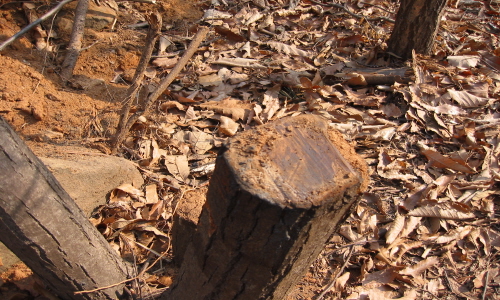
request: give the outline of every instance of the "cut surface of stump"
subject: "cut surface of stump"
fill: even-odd
[[[287,118],[241,133],[230,140],[218,156],[214,173],[211,179],[206,201],[195,232],[187,246],[177,283],[165,297],[171,299],[283,299],[319,254],[328,238],[332,235],[358,199],[367,181],[366,166],[341,136],[329,130],[327,122],[318,116],[308,115],[292,118]]]

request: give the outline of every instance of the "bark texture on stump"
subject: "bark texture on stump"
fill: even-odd
[[[99,232],[87,219],[83,213],[44,165],[31,151],[5,121],[0,116],[0,189],[0,240],[38,275],[55,294],[62,299],[116,299],[124,286],[117,286],[89,294],[73,295],[77,291],[93,289],[108,286],[127,279],[126,266]]]
[[[427,55],[431,54],[435,38],[439,29],[439,25],[447,0],[401,0],[399,9],[396,18],[394,28],[388,42],[388,51],[393,53],[405,59],[411,58],[413,49],[417,53]]]
[[[309,115],[295,118],[286,118],[238,135],[229,142],[218,156],[214,173],[211,180],[207,196],[195,233],[185,252],[177,283],[163,298],[177,300],[284,299],[323,249],[326,242],[359,198],[360,193],[367,180],[365,164],[342,138],[330,132],[326,121],[316,116]]]

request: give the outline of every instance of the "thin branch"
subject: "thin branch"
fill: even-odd
[[[81,49],[80,52],[87,50],[94,46],[98,43],[102,41],[102,39],[100,39],[95,41],[90,45]]]
[[[344,262],[344,263],[340,269],[330,283],[316,299],[317,300],[321,300],[325,295],[327,293],[332,289],[335,283],[340,276],[343,272],[343,271],[346,267],[350,259],[350,258],[354,251],[354,246],[353,244],[350,248],[349,252]]]
[[[148,247],[134,240],[132,240],[126,237],[129,241],[134,243],[138,246],[150,252],[159,257],[162,257],[163,255]]]
[[[3,42],[0,46],[0,51],[4,50],[5,48],[17,39],[42,22],[47,19],[51,16],[56,13],[66,4],[75,0],[65,0],[61,2],[55,7],[49,11],[44,15],[21,30],[10,38]]]
[[[366,2],[359,2],[359,3],[368,5],[372,6],[389,13],[392,14],[396,14],[396,13],[389,10],[381,6]]]
[[[489,277],[490,275],[490,271],[488,270],[485,275],[486,276],[485,281],[484,288],[481,299],[484,300],[486,299],[487,291],[490,279]]]
[[[158,99],[159,97],[168,87],[174,80],[182,70],[197,50],[202,41],[204,40],[209,31],[209,27],[201,27],[197,33],[194,37],[188,48],[176,65],[168,75],[162,80],[160,84],[154,92],[148,97],[146,105],[144,110],[146,111],[152,103]]]
[[[88,9],[89,4],[89,0],[79,0],[77,6],[75,10],[75,15],[69,44],[68,44],[66,56],[64,61],[62,65],[61,75],[62,81],[66,83],[73,76],[73,72],[81,50],[83,35],[84,35],[85,21]]]
[[[132,81],[134,83],[128,88],[127,95],[125,98],[116,135],[112,143],[111,150],[112,154],[116,154],[118,146],[122,142],[125,132],[126,125],[129,119],[128,117],[133,101],[140,89],[148,63],[150,59],[156,42],[161,32],[162,19],[161,14],[156,12],[146,16],[150,25],[147,35],[145,47]]]
[[[82,294],[90,293],[95,292],[113,287],[120,285],[124,283],[138,279],[138,276],[131,278],[111,285],[94,289],[74,292],[75,295]]]
[[[363,245],[367,243],[381,242],[379,241],[382,241],[377,239],[374,239],[370,240],[364,240],[358,241],[348,244],[333,249],[333,252],[335,252],[341,249],[354,246],[357,245]]]
[[[309,0],[313,3],[323,6],[340,8],[347,12],[350,15],[356,18],[363,19],[368,20],[366,21],[372,22],[382,20],[392,23],[396,22],[392,19],[387,17],[381,16],[373,18],[367,18],[364,16],[357,14],[356,14],[351,11],[346,7],[344,5],[333,3],[326,4],[318,1],[313,0]]]
[[[199,46],[209,31],[209,27],[201,27],[194,37],[186,51],[168,75],[161,81],[159,86],[150,94],[141,108],[131,116],[129,117],[125,126],[120,128],[115,137],[113,148],[115,151],[122,142],[132,126],[138,119],[138,118],[149,110],[153,104],[175,79],[185,66],[187,63],[197,50]]]

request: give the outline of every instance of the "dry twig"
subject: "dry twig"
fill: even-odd
[[[113,141],[111,149],[112,154],[116,154],[117,148],[122,141],[124,136],[128,130],[124,132],[129,119],[128,117],[133,100],[136,96],[140,89],[148,63],[150,59],[156,42],[161,32],[162,16],[156,12],[146,16],[150,25],[146,39],[146,43],[145,47],[132,81],[133,83],[127,91],[127,95],[125,98],[116,135]]]
[[[75,1],[73,0],[65,0],[61,2],[55,7],[49,11],[41,17],[24,28],[10,38],[3,42],[0,46],[0,51],[4,50],[5,48],[17,39],[19,38],[30,30],[59,11],[64,5],[70,2]]]
[[[485,278],[485,282],[483,291],[482,296],[482,298],[480,299],[484,300],[486,299],[487,291],[489,283],[490,277],[489,279],[490,273],[489,269],[487,272],[486,270]]]
[[[132,126],[138,119],[142,115],[148,111],[152,105],[174,80],[197,50],[199,46],[209,31],[209,27],[200,27],[199,31],[197,32],[188,48],[184,54],[179,60],[175,66],[167,76],[161,81],[159,86],[148,97],[141,108],[138,109],[133,115],[129,117],[126,123],[123,127],[119,127],[112,146],[112,152],[116,153],[117,149],[122,142]]]
[[[71,79],[73,72],[75,66],[81,50],[82,42],[84,31],[86,15],[88,10],[89,0],[79,0],[77,6],[75,10],[75,14],[72,31],[69,44],[68,44],[66,56],[64,61],[62,65],[61,76],[64,83]]]
[[[346,267],[350,259],[350,258],[354,251],[354,245],[351,245],[349,252],[346,258],[345,259],[344,263],[340,269],[330,283],[316,299],[317,300],[321,300],[324,296],[327,293],[332,289],[335,284],[335,283],[340,276],[343,272],[343,271]]]
[[[342,9],[355,18],[364,19],[370,22],[382,20],[385,21],[392,23],[396,22],[392,19],[387,17],[381,16],[373,18],[367,18],[364,16],[357,14],[356,14],[351,11],[346,7],[345,6],[340,4],[332,3],[327,4],[319,2],[320,1],[311,0],[311,2],[322,6],[334,7]]]
[[[138,279],[138,276],[125,280],[117,283],[112,284],[108,286],[98,288],[90,290],[86,290],[82,291],[74,292],[75,295],[82,294],[90,293],[95,292],[109,288],[123,284],[134,280]]]

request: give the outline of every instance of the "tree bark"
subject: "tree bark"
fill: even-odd
[[[393,53],[405,59],[411,58],[413,49],[417,53],[427,55],[431,54],[435,38],[439,29],[439,25],[447,0],[401,0],[399,9],[397,14],[394,28],[388,42],[388,51]]]
[[[0,186],[0,240],[36,273],[55,294],[62,299],[116,299],[121,292],[123,284],[94,293],[75,295],[74,292],[108,286],[126,280],[128,269],[103,237],[86,218],[83,213],[40,160],[35,156],[3,118],[0,118]]]
[[[69,44],[68,43],[67,53],[64,61],[62,65],[61,73],[61,77],[64,83],[68,81],[72,78],[74,69],[80,53],[81,49],[84,32],[85,22],[89,4],[89,0],[79,0],[75,10],[75,14],[72,31]]]
[[[187,247],[176,284],[161,299],[187,300],[284,299],[320,253],[329,237],[333,234],[359,198],[362,184],[366,182],[359,169],[353,168],[338,150],[339,145],[345,149],[351,147],[343,140],[333,140],[329,134],[327,122],[317,116],[310,115],[294,118],[286,118],[237,135],[218,156],[214,173],[211,179],[206,201],[194,234]]]

